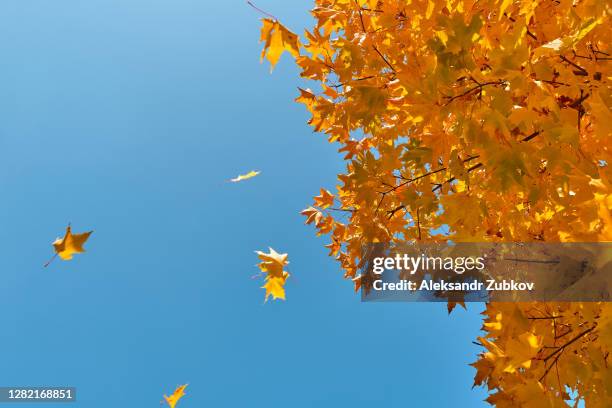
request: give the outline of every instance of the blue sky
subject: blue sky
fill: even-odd
[[[191,384],[178,407],[401,407],[484,406],[485,391],[471,388],[474,370],[469,365],[479,348],[470,343],[480,331],[479,304],[447,317],[445,304],[363,304],[315,234],[299,214],[321,187],[332,188],[343,164],[334,147],[309,129],[305,109],[291,101],[297,96],[297,70],[285,56],[270,76],[268,64],[259,64],[259,15],[242,1],[166,0],[63,0],[59,2],[4,0],[0,5],[0,226],[2,284],[0,298],[2,363],[0,386],[76,385],[80,407],[158,407],[161,396],[183,382]],[[270,247],[289,253],[291,277],[287,285],[287,302],[264,302],[261,281],[251,279],[257,259],[253,251]],[[61,234],[69,221],[77,232],[94,229],[85,254],[41,268],[52,253],[51,241]],[[262,1],[256,3],[299,31],[308,26],[310,2]],[[261,176],[237,185],[225,180],[253,169],[262,170]]]

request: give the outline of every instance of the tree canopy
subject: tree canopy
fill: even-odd
[[[610,92],[610,2],[597,0],[316,0],[312,13],[317,23],[300,38],[274,18],[264,18],[261,38],[265,45],[262,54],[274,67],[284,50],[294,57],[303,77],[312,81],[312,89],[300,89],[297,99],[311,114],[309,124],[337,147],[347,164],[335,187],[322,190],[303,213],[320,234],[329,235],[329,254],[340,262],[345,278],[354,280],[356,290],[372,283],[360,273],[363,245],[374,242],[430,241],[509,242],[579,242],[612,241],[610,149],[612,96]],[[587,407],[612,406],[612,303],[534,303],[488,303],[483,319],[482,353],[476,363],[475,385],[486,385],[490,391],[489,402],[498,407],[563,407],[584,401]]]

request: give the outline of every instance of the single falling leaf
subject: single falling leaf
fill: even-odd
[[[269,248],[270,253],[265,253],[261,251],[256,251],[261,261],[257,266],[259,267],[262,272],[266,274],[264,286],[262,286],[266,291],[265,300],[266,302],[271,295],[274,299],[281,299],[285,300],[285,293],[284,286],[287,278],[291,275],[283,269],[289,262],[287,261],[288,255],[286,254],[279,254],[274,249]]]
[[[179,386],[175,389],[175,390],[172,395],[168,396],[165,395],[163,396],[166,402],[170,408],[175,408],[178,402],[185,394],[184,390],[189,385],[187,384]]]
[[[86,252],[83,246],[93,231],[77,234],[72,234],[70,225],[67,225],[66,232],[63,238],[57,238],[52,244],[56,253],[51,260],[44,265],[46,267],[59,255],[60,258],[64,260],[71,260],[74,254]]]
[[[235,178],[230,179],[231,182],[238,182],[252,178],[260,174],[262,172],[253,170],[243,175],[240,175]]]

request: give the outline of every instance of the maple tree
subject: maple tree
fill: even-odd
[[[316,24],[300,38],[271,16],[264,18],[261,39],[264,43],[263,56],[274,66],[285,51],[294,57],[303,78],[311,80],[315,89],[300,89],[297,99],[311,114],[309,124],[339,148],[347,165],[333,193],[325,189],[303,213],[319,233],[331,237],[327,248],[357,289],[371,285],[371,276],[358,273],[364,259],[362,248],[369,243],[414,241],[525,242],[591,242],[612,240],[610,149],[612,96],[610,92],[610,2],[599,0],[316,0],[312,13]],[[485,348],[476,363],[475,385],[486,385],[491,393],[486,401],[499,407],[563,407],[583,401],[587,407],[612,406],[612,305],[600,302],[554,303],[487,303],[483,326],[485,333],[478,341]],[[445,226],[449,234],[438,233]]]

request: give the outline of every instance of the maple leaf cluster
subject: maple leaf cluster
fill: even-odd
[[[609,2],[598,0],[515,0],[316,0],[312,13],[316,24],[300,38],[273,18],[263,18],[264,54],[274,66],[284,50],[293,56],[304,78],[312,81],[313,89],[299,89],[298,101],[310,112],[309,124],[336,146],[347,164],[334,191],[322,190],[312,206],[303,211],[308,223],[330,238],[328,249],[357,289],[371,285],[370,277],[358,273],[364,262],[363,248],[374,242],[436,241],[473,242],[587,242],[612,241],[610,149],[612,105],[609,39],[612,35]],[[542,303],[488,304],[484,316],[483,352],[476,363],[476,383],[490,389],[489,402],[499,407],[562,407],[583,400],[588,407],[612,406],[611,305],[594,303]]]

